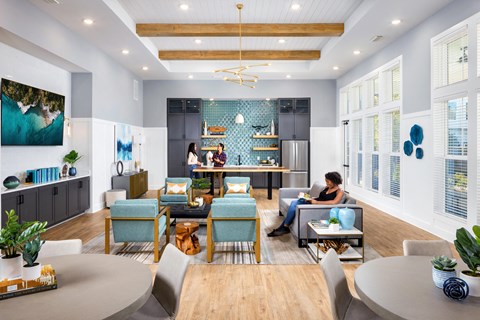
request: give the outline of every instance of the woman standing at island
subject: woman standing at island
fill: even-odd
[[[197,148],[196,144],[192,142],[189,145],[187,153],[187,162],[189,170],[189,174],[190,178],[200,178],[200,174],[197,172],[193,172],[194,169],[202,165],[202,163],[198,161],[198,157],[197,152],[196,153]]]

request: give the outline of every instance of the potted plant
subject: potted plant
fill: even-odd
[[[0,278],[16,278],[21,276],[22,258],[20,254],[23,250],[25,243],[42,232],[46,231],[45,227],[48,222],[27,222],[19,223],[18,221],[19,217],[16,215],[14,210],[6,211],[7,217],[7,221],[4,227],[0,231],[0,248],[4,255],[1,260],[3,273]]]
[[[333,217],[329,219],[329,230],[334,232],[338,232],[340,228],[340,223],[338,219],[334,217]]]
[[[77,151],[73,150],[71,150],[68,154],[64,156],[63,161],[69,164],[70,164],[69,173],[70,176],[75,176],[77,172],[76,168],[74,166],[75,163],[83,157],[84,156],[80,156]]]
[[[195,190],[200,190],[209,189],[211,185],[211,184],[208,178],[195,178],[193,179],[192,180],[192,187],[191,185],[192,191],[192,198],[197,202],[201,205],[203,204],[203,198],[199,197],[196,197],[196,193]]]
[[[472,228],[476,237],[474,237],[464,228],[457,229],[456,234],[456,239],[454,242],[456,248],[461,258],[467,265],[470,270],[465,270],[461,271],[460,276],[469,286],[469,294],[473,296],[480,297],[480,270],[478,270],[480,263],[480,226],[477,225]]]
[[[26,263],[22,269],[22,279],[27,281],[36,279],[41,276],[41,264],[36,261],[41,248],[45,241],[40,241],[40,236],[38,233],[37,236],[30,240],[25,243],[24,248],[22,254],[23,259]]]
[[[457,263],[455,259],[451,259],[446,256],[442,255],[443,256],[436,256],[431,260],[432,266],[432,275],[433,281],[438,288],[443,288],[444,283],[448,278],[456,276],[455,267]]]

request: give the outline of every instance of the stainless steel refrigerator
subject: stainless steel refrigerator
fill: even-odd
[[[282,187],[309,187],[309,172],[308,174],[309,167],[309,140],[282,140],[281,149],[281,156],[282,166],[291,170],[287,173],[282,173]]]

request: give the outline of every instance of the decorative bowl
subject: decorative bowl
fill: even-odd
[[[197,202],[189,202],[188,205],[190,208],[194,208],[199,207],[199,203]]]
[[[8,189],[13,189],[19,186],[20,184],[20,182],[18,178],[14,176],[9,176],[3,181],[3,185]]]
[[[268,164],[268,160],[260,160],[260,163],[263,164]]]

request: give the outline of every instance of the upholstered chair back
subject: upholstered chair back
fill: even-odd
[[[251,196],[251,192],[250,177],[224,177],[224,198],[248,198]]]

